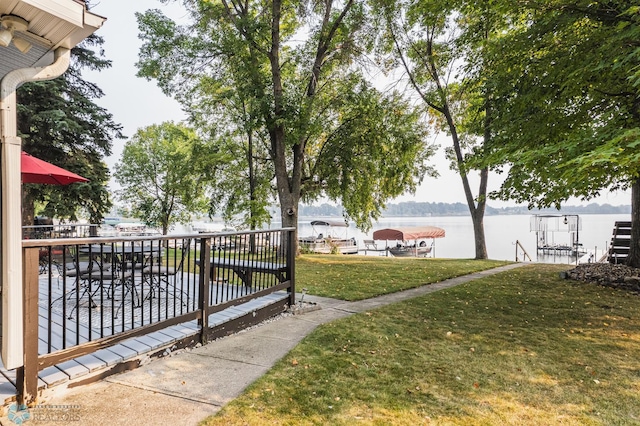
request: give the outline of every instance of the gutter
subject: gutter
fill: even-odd
[[[23,366],[23,270],[22,247],[21,165],[21,139],[17,135],[16,110],[16,91],[19,86],[27,82],[50,80],[59,77],[68,69],[70,62],[70,49],[59,47],[54,51],[54,62],[48,66],[32,68],[17,69],[7,74],[0,83],[0,140],[1,224],[2,236],[0,248],[1,257],[0,268],[0,290],[2,294],[2,339],[1,356],[5,368],[11,369]]]

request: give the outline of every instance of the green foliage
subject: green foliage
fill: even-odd
[[[167,233],[172,224],[177,222],[186,223],[191,219],[192,214],[206,210],[207,200],[203,184],[210,169],[215,168],[216,155],[201,155],[206,152],[204,142],[199,139],[193,130],[183,125],[166,122],[159,125],[154,125],[138,130],[132,139],[126,143],[121,159],[116,166],[115,177],[123,189],[119,191],[119,198],[128,204],[133,215],[143,220],[147,225],[161,227],[163,234]]]
[[[386,201],[407,190],[413,190],[429,170],[423,163],[432,153],[424,138],[426,131],[418,122],[418,113],[395,95],[384,96],[366,85],[356,63],[370,49],[371,37],[364,3],[349,1],[337,5],[330,2],[237,2],[183,1],[193,25],[178,26],[155,10],[137,16],[143,42],[138,65],[140,75],[155,80],[166,93],[171,93],[193,113],[192,120],[197,127],[211,132],[212,126],[202,124],[216,122],[215,134],[243,148],[248,162],[228,163],[221,175],[231,177],[234,171],[245,170],[254,177],[252,191],[243,191],[240,180],[224,179],[230,187],[225,192],[235,196],[225,200],[227,212],[230,206],[247,206],[247,200],[237,203],[241,194],[252,194],[248,201],[253,214],[266,214],[266,198],[277,192],[284,221],[294,221],[299,200],[313,201],[323,196],[343,201],[346,216],[353,218],[361,229],[369,229],[372,218],[378,217]],[[286,214],[289,209],[295,212],[293,217]]]
[[[19,133],[23,140],[23,150],[37,157],[87,178],[89,182],[64,186],[48,185],[25,185],[23,189],[29,198],[44,206],[40,213],[53,217],[75,220],[79,214],[86,215],[92,223],[100,223],[104,213],[112,206],[106,186],[109,179],[109,172],[103,158],[111,154],[111,146],[113,138],[122,138],[121,126],[113,122],[111,114],[94,103],[93,99],[100,98],[103,94],[96,85],[83,79],[80,72],[84,69],[100,70],[110,66],[110,62],[102,58],[102,53],[97,53],[93,50],[101,47],[103,40],[95,34],[72,50],[72,62],[68,71],[58,78],[49,81],[26,83],[17,90],[18,105],[17,118]]]
[[[304,183],[302,196],[305,201],[314,201],[324,195],[337,202],[341,202],[347,217],[353,220],[359,229],[370,230],[371,220],[379,218],[389,198],[394,198],[406,191],[414,191],[425,174],[435,175],[435,171],[425,163],[433,153],[433,148],[424,142],[429,130],[422,124],[423,117],[418,109],[411,107],[397,92],[383,95],[365,83],[357,76],[352,76],[352,80],[343,81],[331,101],[333,109],[326,116],[316,117],[318,128],[323,130],[315,138],[308,141],[306,145],[309,171]],[[337,111],[339,116],[334,118],[329,117]]]
[[[508,172],[504,185],[493,196],[528,203],[532,206],[558,205],[572,195],[589,199],[602,191],[628,188],[640,175],[639,149],[640,133],[640,86],[637,81],[640,70],[640,50],[637,45],[640,34],[640,19],[635,2],[618,0],[611,2],[579,2],[549,1],[533,9],[510,11],[515,24],[507,32],[490,44],[494,72],[491,79],[497,94],[494,127],[494,143],[485,153],[487,163],[496,166],[507,165]]]
[[[484,151],[484,146],[491,143],[492,93],[485,75],[491,71],[487,64],[484,49],[487,39],[500,30],[500,26],[484,3],[478,6],[464,1],[439,1],[425,2],[373,0],[376,22],[380,29],[378,47],[382,60],[403,71],[406,75],[405,82],[422,102],[430,114],[431,124],[437,131],[447,133],[451,143],[445,150],[451,169],[457,171],[460,176],[468,208],[472,217],[477,260],[487,258],[487,254],[483,224],[488,182],[488,169],[486,165],[468,162],[474,151]],[[477,194],[472,190],[469,178],[470,173],[477,173],[479,180]]]

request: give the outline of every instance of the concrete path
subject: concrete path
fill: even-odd
[[[51,425],[71,424],[94,425],[194,425],[209,415],[216,413],[221,407],[242,393],[246,387],[265,373],[319,325],[353,314],[437,291],[524,265],[512,264],[501,267],[448,280],[405,291],[356,302],[349,302],[306,295],[304,300],[317,303],[322,309],[298,315],[283,316],[238,333],[190,350],[185,350],[168,357],[153,361],[134,370],[110,377],[100,382],[63,390],[55,390],[40,403],[47,408],[32,410],[33,418],[28,424]],[[14,425],[5,417],[0,419],[0,425]]]

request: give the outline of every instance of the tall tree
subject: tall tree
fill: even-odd
[[[276,196],[272,186],[273,169],[268,159],[268,141],[265,133],[257,125],[255,108],[252,107],[252,99],[245,99],[242,92],[228,89],[242,83],[230,75],[221,75],[219,79],[200,78],[192,89],[180,94],[183,104],[190,105],[186,109],[190,122],[203,133],[210,135],[213,150],[220,156],[220,166],[211,171],[209,182],[211,189],[210,216],[221,213],[226,222],[238,228],[256,229],[272,220],[268,209]]]
[[[24,210],[23,223],[29,225],[33,224],[34,201],[43,206],[43,214],[53,217],[76,220],[79,213],[87,215],[91,223],[100,223],[104,213],[112,206],[106,186],[109,178],[109,171],[103,158],[111,154],[111,145],[114,138],[122,138],[121,126],[113,121],[111,114],[94,103],[94,99],[100,98],[103,94],[96,85],[83,79],[81,73],[83,69],[101,70],[110,67],[111,63],[105,59],[101,47],[104,39],[94,34],[72,50],[72,61],[68,71],[60,78],[48,81],[27,83],[17,90],[18,107],[17,114],[18,129],[23,141],[23,150],[35,156],[86,177],[90,182],[65,186],[39,185],[23,185]]]
[[[543,2],[522,2],[517,9],[508,2],[501,2],[503,8],[514,7],[509,12],[512,27],[500,37],[493,39],[489,47],[493,54],[491,83],[496,94],[492,144],[482,153],[487,164],[497,167],[506,166],[508,173],[503,187],[492,196],[529,203],[531,207],[558,206],[569,197],[592,198],[604,190],[632,188],[632,241],[628,264],[640,268],[640,8],[635,1],[585,1],[548,0]]]
[[[119,192],[120,199],[129,205],[134,216],[143,220],[147,225],[161,228],[163,235],[167,234],[171,226],[177,222],[186,223],[191,220],[193,213],[206,211],[207,199],[203,180],[207,175],[207,170],[214,166],[215,157],[210,155],[204,156],[204,143],[198,138],[193,130],[183,125],[166,122],[159,125],[154,125],[138,130],[132,139],[125,144],[121,159],[116,165],[114,174],[117,182],[123,187]]]
[[[483,47],[488,39],[497,31],[497,21],[485,5],[462,1],[432,1],[426,2],[374,0],[381,28],[380,39],[381,52],[392,57],[387,62],[403,71],[402,78],[425,105],[434,118],[433,123],[436,130],[448,133],[451,144],[446,150],[452,166],[459,174],[474,228],[475,257],[480,260],[488,257],[484,229],[484,216],[486,204],[489,169],[485,164],[475,169],[468,161],[469,155],[490,142],[491,104],[491,94],[487,86],[485,76],[488,70]],[[472,188],[469,177],[474,172],[478,174],[479,182],[476,196]]]
[[[138,16],[144,42],[139,63],[140,75],[155,79],[163,90],[180,98],[179,92],[189,89],[190,82],[206,77],[219,82],[222,74],[233,75],[237,84],[224,89],[242,92],[242,98],[249,102],[261,133],[267,135],[269,160],[272,164],[283,226],[297,227],[299,200],[313,200],[323,195],[335,200],[341,199],[347,216],[363,229],[370,228],[372,219],[378,218],[386,201],[408,190],[413,190],[430,169],[424,162],[433,152],[424,140],[426,130],[420,123],[420,114],[395,94],[383,95],[366,83],[355,62],[367,49],[366,27],[367,21],[363,3],[352,0],[338,3],[327,1],[323,2],[275,0],[267,2],[251,1],[224,1],[218,2],[183,0],[183,4],[190,13],[193,25],[180,27],[156,10]]]

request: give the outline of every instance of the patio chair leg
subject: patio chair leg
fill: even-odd
[[[153,276],[149,283],[149,289],[148,298],[152,299],[157,296],[158,298],[162,292],[167,293],[167,300],[169,300],[169,295],[168,288],[171,287],[177,290],[176,286],[168,281],[168,277],[159,277]],[[187,307],[189,303],[189,296],[188,292],[181,290],[179,292],[186,296],[186,302],[181,300],[181,304],[183,307]],[[164,288],[160,285],[164,282]],[[147,298],[145,296],[145,301]]]
[[[133,309],[142,306],[138,292],[133,282],[128,278],[122,285],[123,288],[122,299],[120,304],[116,310],[114,315],[117,316],[122,308],[123,310],[125,304],[127,295],[132,294],[132,301],[131,305]]]

